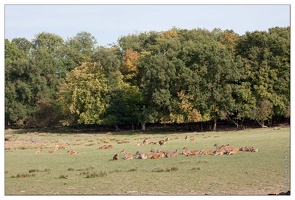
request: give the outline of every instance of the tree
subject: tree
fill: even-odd
[[[60,120],[63,119],[63,115],[61,111],[60,105],[58,102],[48,98],[44,98],[37,101],[36,111],[34,113],[33,118],[35,122],[35,125],[39,127],[51,127],[56,125],[59,124]]]
[[[252,33],[248,32],[237,41],[236,51],[243,59],[247,77],[243,80],[251,85],[252,94],[256,101],[254,111],[260,108],[260,102],[271,101],[273,112],[273,116],[284,116],[288,111],[288,107],[290,104],[290,28],[280,28],[276,27],[276,28],[269,29],[269,32],[261,31],[263,32],[256,31]]]
[[[261,127],[265,127],[264,123],[266,120],[270,120],[272,116],[272,110],[273,106],[271,102],[267,100],[263,100],[263,101],[258,102],[258,104],[257,108],[253,110],[253,116],[251,118],[257,121],[261,126]]]
[[[94,36],[87,32],[79,32],[73,37],[69,38],[65,41],[63,46],[60,50],[59,52],[61,64],[61,68],[59,70],[61,78],[65,78],[66,73],[70,72],[70,71],[79,66],[83,63],[86,62],[92,62],[92,57],[95,51],[96,46],[97,42]]]
[[[24,51],[19,50],[16,44],[6,39],[5,42],[5,125],[12,124],[21,119],[24,119],[32,113],[34,102],[34,95],[33,97],[34,88],[32,82],[36,74],[35,73],[30,66],[29,58],[25,55]]]
[[[103,67],[96,63],[83,63],[82,65],[76,68],[67,74],[65,82],[61,85],[59,93],[59,101],[62,103],[63,111],[68,116],[68,120],[70,124],[101,124],[103,120],[103,116],[108,106],[109,102],[107,95],[108,90],[107,85],[107,81],[104,73],[102,68]]]
[[[134,130],[134,124],[138,124],[141,113],[141,106],[142,104],[141,95],[138,87],[134,86],[130,86],[129,84],[123,84],[122,88],[119,89],[112,94],[112,98],[108,107],[105,112],[104,119],[102,124],[115,126],[116,130],[120,130],[119,129],[118,125],[124,125],[131,124],[132,130]]]

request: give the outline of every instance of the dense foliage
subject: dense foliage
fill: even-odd
[[[211,32],[203,29],[194,29],[190,30],[173,28],[167,31],[159,32],[152,31],[120,37],[115,45],[108,47],[97,46],[97,41],[90,33],[80,32],[76,36],[65,41],[58,35],[41,32],[31,42],[24,38],[16,38],[11,41],[5,39],[5,125],[22,124],[29,126],[53,126],[59,124],[65,125],[86,124],[107,125],[114,126],[118,130],[120,125],[128,125],[134,127],[146,123],[185,123],[213,121],[213,130],[216,130],[218,120],[228,120],[238,127],[242,125],[243,121],[249,119],[257,121],[263,127],[265,122],[284,117],[289,117],[290,113],[290,27],[285,28],[275,27],[265,31],[246,32],[242,37],[230,30],[215,29]]]

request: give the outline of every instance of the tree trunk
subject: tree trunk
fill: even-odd
[[[142,127],[143,132],[145,129],[145,122],[143,122],[141,123]]]
[[[144,118],[143,121],[141,123],[142,127],[142,131],[146,130],[145,129],[145,125]],[[142,113],[143,117],[144,117],[145,104],[144,106],[143,104]]]
[[[217,124],[217,120],[218,119],[214,118],[214,122],[213,131],[216,131]]]

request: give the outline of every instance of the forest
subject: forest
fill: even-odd
[[[31,41],[25,38],[5,39],[5,127],[47,127],[87,125],[110,127],[117,130],[124,129],[144,129],[145,124],[168,124],[212,123],[212,130],[218,129],[218,123],[223,121],[234,125],[238,128],[243,126],[245,121],[251,120],[261,127],[270,126],[290,117],[290,27],[274,27],[264,31],[247,32],[243,35],[239,35],[232,30],[223,30],[216,28],[211,31],[199,28],[188,30],[173,27],[169,30],[160,32],[150,31],[119,37],[117,41],[107,46],[100,46],[94,36],[87,32],[79,32],[75,36],[64,39],[58,35],[45,32],[38,33]]]

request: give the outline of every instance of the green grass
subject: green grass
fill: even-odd
[[[278,193],[290,188],[290,173],[285,174],[285,167],[290,168],[290,128],[283,128],[279,130],[274,130],[270,129],[257,129],[232,132],[180,133],[168,132],[152,134],[134,133],[130,135],[126,134],[121,135],[117,134],[63,134],[30,132],[20,134],[10,131],[5,133],[15,141],[6,142],[5,163],[5,195],[46,194],[50,195],[77,194],[86,194],[153,195],[161,194],[170,195],[176,194],[183,195],[202,195],[206,194],[217,195],[250,195],[274,193]],[[136,151],[149,152],[152,147],[159,149],[159,145],[153,145],[135,146],[146,138],[151,142],[164,139],[170,137],[169,143],[161,149],[171,151],[179,150],[179,156],[171,158],[140,160],[142,159],[124,160],[120,151],[124,150],[134,155]],[[240,147],[244,145],[258,147],[259,153],[241,152],[234,155],[213,156],[203,155],[188,157],[181,155],[182,147],[187,146],[190,150],[204,148],[205,150],[214,149],[214,143],[223,144],[228,143],[232,146]],[[57,144],[65,144],[69,148],[59,150],[52,154],[46,153]],[[97,149],[104,144],[113,145],[114,149]],[[195,138],[195,142],[184,140],[185,134]],[[79,151],[79,155],[68,155],[67,150]],[[112,158],[115,153],[119,153],[119,160],[113,162]],[[44,152],[36,154],[36,152],[41,145]],[[285,175],[289,181],[284,182]]]

